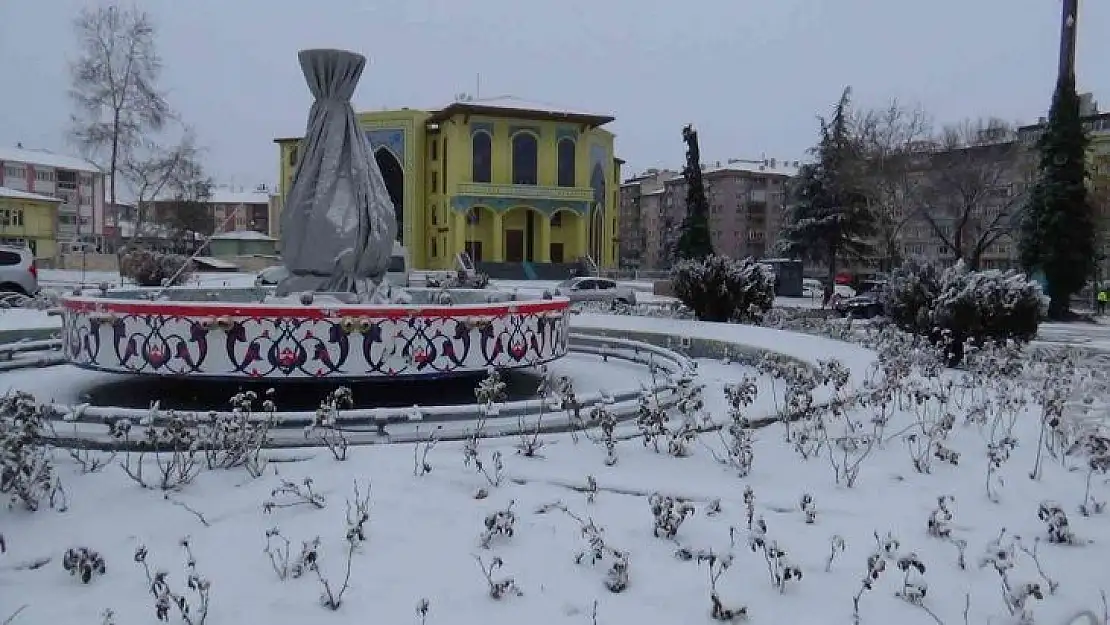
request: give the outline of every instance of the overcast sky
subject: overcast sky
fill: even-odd
[[[1011,121],[1031,122],[1046,111],[1056,73],[1060,0],[686,0],[682,2],[621,0],[139,0],[158,26],[158,46],[166,64],[162,82],[172,106],[197,130],[211,174],[220,182],[246,186],[277,181],[276,137],[302,134],[310,101],[295,55],[305,47],[340,47],[362,52],[371,59],[355,97],[355,109],[442,106],[460,92],[475,92],[479,72],[482,97],[505,95],[615,115],[619,155],[628,160],[627,171],[682,163],[681,125],[691,121],[699,129],[704,160],[769,157],[799,159],[815,139],[815,115],[827,111],[845,85],[851,85],[861,106],[880,105],[891,98],[922,105],[941,121],[993,115]],[[73,151],[66,145],[68,61],[76,55],[71,18],[91,0],[0,0],[0,144]],[[1082,0],[1078,68],[1080,90],[1093,91],[1110,109],[1110,36],[1110,1]]]

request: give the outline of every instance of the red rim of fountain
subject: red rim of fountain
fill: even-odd
[[[187,317],[218,315],[254,318],[281,318],[322,319],[338,317],[362,317],[385,318],[493,316],[515,313],[565,312],[571,303],[566,299],[512,301],[477,305],[341,305],[335,306],[318,303],[306,305],[273,305],[261,303],[215,302],[176,302],[131,300],[92,296],[73,296],[61,299],[63,308],[75,312],[117,313],[130,315],[139,314]]]

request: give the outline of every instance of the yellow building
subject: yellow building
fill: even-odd
[[[619,161],[614,155],[614,134],[601,128],[615,119],[611,116],[553,109],[511,98],[459,101],[435,111],[405,109],[362,113],[357,115],[371,145],[397,212],[398,234],[417,268],[452,269],[456,254],[465,251],[488,268],[500,266],[509,274],[519,269],[523,277],[565,277],[571,264],[587,256],[603,269],[617,266]],[[300,138],[279,138],[281,206],[286,196],[297,161]]]
[[[57,239],[58,207],[62,200],[57,198],[13,189],[0,186],[0,243],[12,245],[21,245],[29,247],[37,259],[53,258],[57,252]]]

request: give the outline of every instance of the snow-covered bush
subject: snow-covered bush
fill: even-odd
[[[192,274],[193,267],[191,259],[181,255],[139,249],[126,251],[119,260],[121,276],[134,281],[140,286],[148,287],[171,286],[185,283]]]
[[[104,558],[97,552],[86,547],[75,547],[67,550],[62,559],[63,568],[73,576],[77,576],[85,584],[90,583],[94,575],[103,575],[106,570]]]
[[[1013,271],[970,271],[960,263],[944,272],[941,290],[932,309],[932,320],[935,328],[952,333],[952,341],[970,340],[974,342],[1011,340],[1025,342],[1032,340],[1047,312],[1047,299],[1038,283],[1028,279],[1024,274]]]
[[[892,272],[889,280],[882,292],[880,298],[885,315],[898,327],[905,331],[917,334],[927,334],[933,329],[932,318],[932,306],[941,290],[942,273],[935,265],[912,258]]]
[[[691,309],[699,320],[723,322],[734,320],[742,322],[758,321],[766,311],[770,310],[774,301],[774,276],[768,268],[749,258],[738,260],[725,256],[714,255],[698,260],[684,260],[675,264],[671,276],[675,296]]]
[[[51,506],[55,506],[55,495],[62,493],[58,484],[49,451],[43,440],[43,428],[52,416],[48,413],[52,408],[38,403],[31,394],[16,391],[0,398],[0,494],[11,496],[11,505],[18,504],[31,511],[37,510],[44,500],[48,500]]]
[[[948,344],[950,352],[950,365],[962,361],[964,343],[981,344],[986,342],[1009,341],[1027,342],[1035,336],[1040,322],[1047,312],[1047,300],[1038,284],[1017,271],[971,271],[961,262],[942,272],[932,265],[910,261],[894,272],[882,295],[884,311],[894,324],[903,330],[928,337],[935,342]]]

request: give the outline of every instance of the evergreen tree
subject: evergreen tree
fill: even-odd
[[[714,255],[709,226],[709,209],[700,162],[700,150],[696,131],[688,124],[683,128],[682,137],[687,146],[686,161],[683,174],[686,184],[686,215],[681,226],[681,235],[677,243],[675,252],[678,257],[684,259],[699,259]]]
[[[1081,289],[1094,271],[1096,260],[1096,232],[1093,211],[1087,196],[1085,155],[1088,140],[1082,126],[1079,98],[1075,88],[1074,74],[1063,72],[1058,80],[1047,124],[1038,144],[1039,158],[1038,175],[1021,221],[1019,249],[1022,266],[1029,272],[1040,270],[1046,279],[1046,292],[1050,299],[1049,318],[1059,319],[1067,316],[1070,297]]]
[[[825,264],[828,270],[823,301],[827,304],[833,292],[838,260],[844,258],[862,258],[871,248],[871,240],[877,233],[876,219],[869,206],[862,151],[850,128],[850,88],[845,88],[830,120],[821,119],[820,142],[811,152],[817,160],[802,166],[791,187],[791,207],[788,221],[781,233],[779,246],[782,252],[793,258],[804,258]]]

